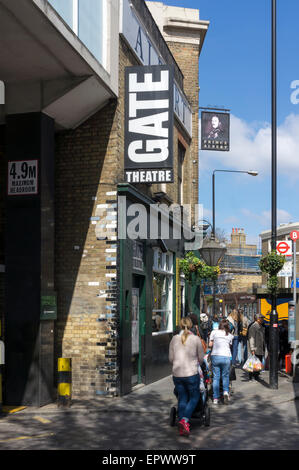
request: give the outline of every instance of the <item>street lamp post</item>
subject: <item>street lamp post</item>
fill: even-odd
[[[223,170],[225,169],[219,170],[215,169],[213,172],[212,177],[212,217],[213,221],[212,225],[211,244],[212,242],[216,243],[215,240],[215,233],[216,229],[215,220],[215,173],[218,172],[240,173],[244,173],[248,174],[252,176],[257,176],[259,172],[252,170]],[[213,290],[213,315],[215,315],[216,311],[216,281],[214,281]],[[221,258],[224,254],[226,250],[226,248],[222,255],[219,259],[220,260]],[[219,261],[218,260],[215,265],[217,265]]]
[[[272,231],[271,236],[271,249],[276,251],[277,227],[277,144],[277,88],[276,77],[277,73],[276,60],[276,0],[272,0],[272,176],[272,204],[271,211],[272,215],[271,220]],[[271,300],[270,330],[269,331],[269,383],[271,389],[278,389],[278,347],[279,335],[278,326],[277,301],[275,293]]]

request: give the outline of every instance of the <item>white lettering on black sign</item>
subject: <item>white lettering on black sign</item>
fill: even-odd
[[[173,68],[168,66],[156,66],[144,67],[127,67],[126,73],[125,148],[125,170],[127,182],[173,182]]]
[[[25,160],[20,161],[8,161],[8,195],[34,195],[38,194],[38,160]]]
[[[162,56],[154,41],[148,33],[138,17],[131,2],[127,0],[123,0],[123,20],[121,34],[122,34],[133,51],[144,66],[157,65],[165,65],[165,61]],[[174,79],[174,88],[175,100],[172,108],[180,122],[191,137],[192,137],[192,113],[190,105],[185,95],[178,85],[176,84]]]

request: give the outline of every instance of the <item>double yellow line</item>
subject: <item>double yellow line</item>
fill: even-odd
[[[3,440],[0,440],[0,443],[15,441],[21,440],[32,439],[41,438],[45,437],[52,436],[55,434],[53,433],[43,433],[43,434],[31,436],[20,436],[15,438],[11,438]]]

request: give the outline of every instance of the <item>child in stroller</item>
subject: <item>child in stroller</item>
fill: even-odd
[[[210,375],[208,363],[204,360],[203,364],[198,367],[200,378],[200,396],[196,407],[192,415],[192,419],[197,419],[201,421],[206,426],[210,426],[210,409],[208,403],[208,384],[210,379]],[[177,407],[173,406],[170,411],[170,426],[175,426],[177,415]],[[176,389],[174,389],[174,394],[178,399],[178,395]]]

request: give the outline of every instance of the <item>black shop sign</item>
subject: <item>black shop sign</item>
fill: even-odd
[[[129,183],[170,183],[174,181],[173,168],[173,98],[174,87],[173,76],[173,66],[157,65],[151,66],[126,67],[125,83],[125,180]]]

